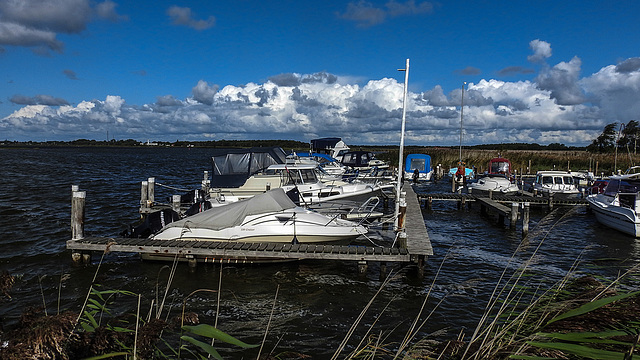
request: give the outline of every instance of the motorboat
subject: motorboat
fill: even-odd
[[[466,167],[465,162],[459,162],[457,166],[450,169],[448,174],[454,179],[456,183],[462,185],[466,183],[466,180],[471,179],[475,177],[475,172],[473,168]]]
[[[157,233],[149,237],[150,240],[189,240],[255,242],[268,243],[323,243],[332,242],[347,243],[362,235],[367,233],[367,228],[354,222],[336,217],[330,217],[298,206],[290,199],[282,188],[277,188],[254,196],[248,199],[212,208],[196,214],[170,223],[165,226]]]
[[[334,177],[339,178],[345,173],[346,169],[338,160],[326,154],[318,153],[299,152],[295,152],[287,156],[287,163],[292,163],[313,164],[317,165],[322,177],[326,174],[327,177]]]
[[[536,173],[536,177],[532,185],[532,192],[545,196],[553,195],[568,196],[578,195],[580,192],[571,172],[567,171],[560,171],[551,170],[547,171],[539,171]]]
[[[433,170],[431,166],[431,159],[430,155],[424,154],[408,154],[406,158],[404,171],[404,175],[405,179],[411,179],[415,181],[430,181],[433,175]]]
[[[640,237],[640,218],[637,213],[640,211],[640,173],[628,172],[623,175],[615,175],[611,176],[603,192],[587,196],[587,201],[598,222],[606,226],[630,235],[636,237]]]
[[[219,203],[235,202],[257,195],[274,188],[282,188],[287,192],[294,190],[299,198],[294,200],[306,206],[313,204],[332,201],[349,200],[364,201],[373,196],[385,196],[385,190],[394,188],[392,183],[366,183],[356,182],[348,183],[338,180],[334,183],[319,181],[317,174],[317,165],[311,164],[290,163],[288,164],[275,164],[262,171],[251,176],[239,187],[225,188],[212,186],[209,190],[209,197]]]
[[[487,172],[475,182],[469,183],[468,186],[468,190],[472,192],[492,192],[506,194],[513,194],[519,191],[519,188],[511,174],[511,163],[507,158],[498,157],[490,160]]]
[[[311,140],[311,144],[312,152],[323,154],[327,155],[339,162],[342,160],[344,154],[350,150],[350,149],[341,138],[332,137],[323,138],[315,139]]]

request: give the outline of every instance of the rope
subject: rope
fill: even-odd
[[[159,183],[156,182],[155,184],[158,186],[161,186],[169,189],[181,191],[186,192],[192,191],[188,189],[179,188],[167,185],[166,185]]]

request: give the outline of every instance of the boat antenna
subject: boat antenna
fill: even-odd
[[[462,148],[463,128],[463,117],[464,97],[464,90],[466,83],[467,82],[463,82],[461,89],[461,104],[460,115],[461,113],[460,120],[460,136],[459,157],[459,164],[463,163],[462,162]]]
[[[406,65],[404,69],[398,69],[398,71],[405,71],[405,77],[403,95],[403,108],[402,117],[401,134],[399,152],[398,172],[396,188],[395,211],[395,230],[398,231],[400,230],[399,225],[399,210],[400,200],[401,196],[402,176],[404,172],[403,161],[403,157],[404,137],[406,117],[407,90],[409,71],[409,59],[406,59]]]

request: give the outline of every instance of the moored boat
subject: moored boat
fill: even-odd
[[[513,194],[519,191],[519,188],[511,174],[511,163],[508,159],[500,157],[490,159],[488,170],[483,176],[476,181],[468,184],[468,189],[473,192],[495,192],[505,194]]]
[[[411,179],[415,182],[416,181],[430,181],[433,175],[433,170],[431,164],[431,159],[430,155],[424,154],[408,154],[405,163],[404,176],[407,180]]]
[[[362,235],[367,233],[367,228],[350,221],[341,219],[337,217],[329,217],[310,210],[299,207],[287,196],[283,189],[277,188],[241,201],[212,208],[199,213],[168,224],[156,234],[150,236],[150,240],[190,240],[289,243],[305,243],[348,242]]]
[[[590,208],[599,222],[604,225],[635,237],[640,237],[640,217],[637,215],[640,210],[640,174],[634,173],[629,173],[622,175],[617,175],[611,176],[603,192],[587,196],[587,200]]]
[[[567,171],[560,171],[550,170],[548,171],[539,171],[536,173],[536,177],[532,185],[533,192],[545,196],[553,195],[568,196],[573,196],[579,194],[580,192],[571,172]]]

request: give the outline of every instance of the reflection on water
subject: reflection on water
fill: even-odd
[[[602,227],[584,207],[558,208],[550,214],[543,208],[532,208],[529,239],[521,245],[520,232],[496,225],[494,218],[480,216],[478,207],[459,210],[454,202],[434,201],[432,210],[423,212],[435,254],[427,262],[424,277],[419,277],[412,266],[388,264],[387,271],[397,276],[375,297],[381,285],[380,264],[370,264],[367,274],[359,275],[356,264],[336,261],[309,261],[259,266],[223,265],[218,328],[249,342],[260,342],[270,319],[267,348],[277,346],[276,352],[293,350],[324,357],[333,353],[370,300],[375,298],[345,351],[349,351],[374,326],[375,332],[384,331],[393,342],[401,340],[429,293],[423,318],[441,301],[439,307],[421,330],[418,339],[443,330],[446,337],[454,337],[463,329],[471,333],[503,271],[509,275],[526,265],[533,276],[528,284],[549,286],[563,277],[579,259],[578,272],[613,278],[640,261],[639,241]],[[1,269],[18,277],[9,299],[1,299],[3,326],[9,327],[16,322],[25,306],[41,307],[44,298],[49,314],[61,309],[79,310],[98,267],[99,256],[94,256],[94,263],[87,267],[73,267],[65,243],[70,236],[70,188],[74,183],[87,192],[87,221],[85,228],[88,235],[115,236],[128,224],[136,221],[141,181],[154,176],[157,182],[187,189],[199,187],[203,171],[211,169],[207,149],[42,149],[0,150],[0,167],[4,170],[0,189]],[[132,254],[107,254],[97,273],[96,282],[104,288],[127,290],[142,294],[147,312],[158,288],[163,292],[168,273],[164,263],[143,262]],[[194,273],[180,263],[170,290],[164,315],[177,316],[184,298],[196,289],[218,289],[221,266],[200,264]],[[197,312],[202,322],[214,323],[217,312],[217,293],[198,292],[187,300],[187,311]],[[450,192],[449,182],[418,185],[416,192]],[[116,305],[120,311],[133,311],[137,299],[121,297]],[[173,195],[173,191],[159,188],[155,198],[160,199]]]

